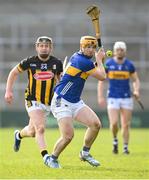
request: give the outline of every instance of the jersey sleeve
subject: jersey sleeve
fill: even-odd
[[[96,69],[95,65],[94,64],[91,60],[86,58],[87,59],[83,58],[85,59],[79,59],[78,62],[77,60],[75,65],[76,67],[77,68],[86,73],[89,75],[91,75]]]
[[[23,59],[17,66],[17,70],[18,68],[19,72],[22,72],[28,69],[29,67],[29,59],[27,58],[25,59]]]
[[[135,72],[136,70],[136,69],[133,63],[131,61],[130,63],[130,72],[131,74]]]

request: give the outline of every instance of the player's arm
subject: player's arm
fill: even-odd
[[[57,72],[55,76],[56,76],[56,82],[57,84],[60,80],[63,74],[63,65],[61,61],[59,60]]]
[[[135,97],[135,98],[139,99],[140,95],[140,82],[137,72],[135,72],[131,74],[131,77],[133,81],[132,83],[133,89],[133,94]]]
[[[19,73],[20,73],[16,65],[10,72],[8,76],[6,86],[5,99],[7,103],[11,104],[13,99],[13,85]]]
[[[97,90],[97,94],[98,102],[99,106],[104,108],[106,105],[106,100],[104,96],[104,81],[98,81]]]
[[[106,78],[106,74],[105,69],[103,64],[103,60],[105,57],[105,53],[103,48],[100,48],[98,52],[95,53],[96,63],[97,61],[97,66],[95,70],[91,75],[92,76],[101,81],[105,80]]]
[[[60,73],[55,75],[56,82],[57,84],[60,80],[63,74],[62,72]]]

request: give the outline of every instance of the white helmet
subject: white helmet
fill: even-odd
[[[36,44],[41,43],[48,43],[52,44],[53,42],[52,43],[52,38],[45,36],[40,36],[42,37],[38,37],[36,41]]]
[[[114,51],[118,49],[123,49],[125,52],[127,50],[126,43],[122,41],[119,41],[115,42],[115,43],[113,47],[113,49]]]

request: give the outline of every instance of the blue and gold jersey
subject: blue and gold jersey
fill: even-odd
[[[57,93],[58,97],[62,97],[68,101],[74,103],[78,102],[80,99],[81,94],[84,86],[85,82],[89,75],[91,75],[95,70],[96,69],[93,62],[92,63],[92,59],[84,55],[80,52],[76,52],[70,59],[69,62],[65,72],[61,79],[59,84],[55,87],[55,92]]]
[[[126,59],[124,61],[122,64],[118,64],[113,58],[111,58],[106,61],[106,71],[109,82],[108,97],[117,98],[127,98],[131,97],[131,92],[130,85],[129,83],[131,74],[135,72],[135,68],[133,64],[130,60]]]

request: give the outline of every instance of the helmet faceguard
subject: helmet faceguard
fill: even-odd
[[[80,47],[83,48],[87,47],[88,46],[95,46],[93,47],[97,48],[97,43],[98,45],[97,40],[95,37],[91,36],[82,36],[80,40]]]
[[[52,38],[45,36],[41,36],[40,38],[39,36],[36,42],[36,50],[38,54],[39,57],[43,59],[45,59],[49,57],[51,52],[53,48],[52,49],[53,45]],[[44,44],[49,46],[48,50],[47,48],[44,48],[44,49],[40,47],[40,43],[41,45]]]

